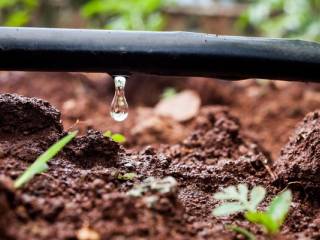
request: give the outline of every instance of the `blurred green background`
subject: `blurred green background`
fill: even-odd
[[[5,26],[27,26],[50,27],[96,28],[142,30],[180,30],[199,31],[220,34],[237,34],[257,36],[284,37],[320,41],[320,0],[193,0],[0,0],[0,25]]]

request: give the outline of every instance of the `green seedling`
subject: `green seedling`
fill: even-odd
[[[103,134],[103,136],[111,138],[112,140],[118,143],[122,143],[126,142],[126,137],[124,135],[117,133],[113,134],[115,133],[112,133],[109,129],[107,132],[106,130]]]
[[[227,228],[233,231],[242,235],[248,240],[256,240],[256,237],[249,231],[244,228],[237,226],[236,226],[230,225],[232,226],[227,226]]]
[[[19,188],[25,184],[33,178],[36,174],[40,174],[47,170],[48,168],[47,162],[49,161],[61,151],[66,144],[67,144],[77,135],[78,131],[75,131],[70,133],[61,139],[50,147],[36,159],[34,163],[22,173],[14,183],[14,188]]]
[[[161,95],[161,99],[168,99],[174,97],[177,93],[176,89],[172,87],[167,87],[167,89],[166,87]]]
[[[290,190],[287,190],[281,193],[273,199],[266,211],[258,211],[257,208],[264,199],[266,194],[266,190],[260,186],[255,187],[249,192],[248,188],[246,184],[240,184],[237,186],[230,186],[226,188],[221,192],[214,194],[214,199],[223,201],[223,203],[219,206],[213,210],[213,215],[217,217],[223,216],[227,216],[239,212],[243,212],[245,217],[248,221],[252,223],[261,225],[269,235],[273,235],[278,233],[287,216],[291,204],[292,198],[292,194]],[[233,230],[244,235],[248,239],[252,239],[247,234],[241,233],[244,229],[237,227],[237,229],[233,228]],[[251,233],[247,231],[246,233]]]
[[[131,190],[127,192],[127,194],[134,197],[138,197],[143,196],[143,194],[149,191],[155,191],[163,194],[168,193],[172,191],[176,188],[177,184],[176,180],[173,177],[169,176],[162,179],[157,179],[153,177],[150,177],[144,180],[141,184],[134,186]]]
[[[125,181],[130,181],[134,179],[137,175],[137,174],[133,172],[129,172],[131,173],[119,174],[117,175],[117,179]]]

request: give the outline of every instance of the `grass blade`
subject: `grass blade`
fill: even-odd
[[[50,147],[36,159],[34,163],[28,168],[18,178],[14,183],[14,188],[19,188],[30,180],[34,177],[34,175],[41,173],[47,169],[47,162],[53,158],[57,153],[77,135],[78,131],[75,131],[70,133],[66,136],[61,139]]]

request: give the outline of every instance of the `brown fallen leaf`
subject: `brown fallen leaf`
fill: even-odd
[[[193,118],[198,114],[201,104],[201,100],[199,95],[195,92],[191,90],[185,90],[172,97],[165,99],[161,100],[156,106],[154,111],[158,115],[163,116],[170,117],[177,121],[182,122],[187,121]]]

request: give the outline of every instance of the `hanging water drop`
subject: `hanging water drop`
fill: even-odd
[[[114,77],[115,89],[115,93],[111,106],[110,114],[112,118],[116,121],[120,122],[123,121],[127,118],[128,114],[128,106],[127,102],[125,98],[125,91],[126,77],[124,76],[116,76]]]

